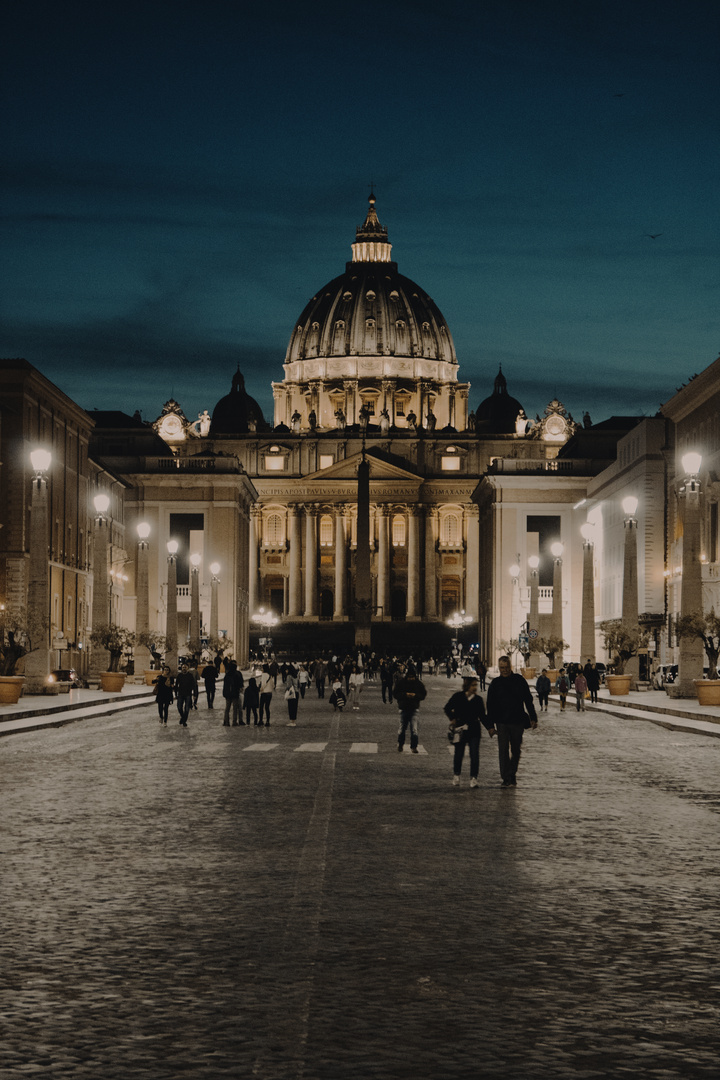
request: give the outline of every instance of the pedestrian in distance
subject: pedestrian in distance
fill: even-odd
[[[560,704],[560,712],[565,711],[567,695],[569,691],[569,682],[564,668],[561,668],[556,679],[556,688],[559,696]]]
[[[586,679],[588,689],[590,693],[590,699],[591,703],[597,703],[598,699],[598,693],[600,686],[600,674],[595,663],[589,658],[583,670],[583,673]]]
[[[204,682],[207,702],[207,707],[213,710],[216,690],[217,670],[214,664],[209,663],[204,666],[201,675]]]
[[[306,690],[309,682],[309,674],[307,668],[307,664],[302,663],[298,672],[298,682],[300,695],[302,699],[304,699]]]
[[[393,703],[393,693],[394,667],[386,657],[381,663],[380,668],[381,693],[383,703]]]
[[[328,702],[333,706],[333,712],[343,711],[346,704],[346,697],[343,688],[341,679],[338,676],[332,684],[332,691]]]
[[[245,726],[240,718],[241,706],[241,695],[244,683],[242,674],[234,661],[226,661],[223,685],[223,697],[225,701],[225,708],[223,726],[230,726],[230,719],[232,714],[232,726]]]
[[[250,727],[250,715],[252,711],[254,726],[258,726],[259,690],[256,678],[253,676],[249,678],[247,687],[245,690],[243,703],[245,714],[245,723]]]
[[[513,673],[509,656],[501,656],[498,662],[499,676],[490,683],[487,695],[487,710],[490,723],[497,730],[500,773],[503,787],[515,787],[517,770],[519,765],[524,729],[537,727],[537,716],[531,691],[525,678],[518,673]]]
[[[360,705],[360,697],[364,684],[364,673],[359,669],[357,664],[353,664],[349,679],[349,697],[352,704],[353,711],[359,711]]]
[[[574,685],[576,700],[576,711],[585,711],[585,696],[588,689],[587,681],[583,672],[579,669],[576,675]]]
[[[191,708],[197,711],[197,704],[199,696],[199,685],[197,663],[195,657],[192,657],[190,662],[188,665],[189,672],[194,680],[194,684],[192,696],[192,701]]]
[[[264,663],[262,670],[259,689],[260,695],[259,726],[263,726],[263,715],[265,715],[265,726],[270,726],[270,706],[275,685],[275,678],[269,665]]]
[[[315,664],[314,675],[317,692],[319,699],[324,699],[325,695],[325,688],[327,673],[327,666],[323,659],[318,659]]]
[[[175,686],[177,694],[177,705],[180,716],[179,726],[187,727],[187,720],[192,704],[193,695],[196,684],[196,681],[191,672],[186,662],[181,665],[181,670],[176,679]]]
[[[477,664],[477,672],[480,691],[485,691],[486,689],[487,666],[484,661],[480,660]]]
[[[286,726],[295,727],[297,717],[299,701],[299,683],[296,669],[292,665],[287,668],[284,685],[285,687],[284,697],[287,703],[289,722]]]
[[[425,686],[418,676],[414,665],[411,661],[407,666],[405,672],[396,683],[395,690],[395,696],[400,714],[400,720],[398,732],[398,752],[402,752],[404,747],[407,729],[410,728],[410,744],[412,753],[417,754],[419,737],[418,718],[418,710],[427,693]]]
[[[155,687],[153,691],[156,697],[159,717],[159,723],[167,725],[169,708],[173,701],[174,695],[174,683],[169,666],[164,665],[155,682]]]
[[[470,788],[478,788],[479,754],[482,725],[487,729],[491,737],[495,734],[495,727],[487,720],[484,702],[478,691],[478,676],[464,678],[462,689],[454,694],[445,705],[444,710],[450,722],[448,737],[454,749],[452,786],[459,786],[465,748],[469,748],[470,762]]]
[[[542,674],[536,679],[536,692],[537,692],[540,711],[548,711],[549,696],[551,689],[551,683],[547,673],[547,669],[542,669]]]

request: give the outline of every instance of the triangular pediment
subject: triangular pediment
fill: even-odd
[[[389,455],[380,450],[374,448],[366,451],[365,457],[370,466],[370,480],[412,481],[418,485],[422,483],[422,478],[413,469],[409,462],[406,467],[398,463],[403,461],[394,455]],[[305,477],[303,482],[314,481],[356,480],[358,467],[362,459],[362,453],[357,453],[337,462],[325,469],[317,471]]]

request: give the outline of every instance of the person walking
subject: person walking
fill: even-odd
[[[275,679],[268,664],[264,664],[262,670],[259,689],[260,697],[259,726],[263,726],[263,715],[265,715],[265,726],[270,726],[270,706],[272,699],[275,683]]]
[[[304,699],[306,690],[309,682],[309,674],[307,669],[307,665],[303,662],[298,673],[298,682],[300,695],[302,699]]]
[[[470,760],[470,788],[478,787],[479,753],[482,726],[486,727],[491,737],[495,734],[495,727],[487,720],[484,702],[478,691],[478,678],[474,676],[463,679],[463,688],[452,696],[443,708],[450,721],[448,736],[454,748],[452,785],[458,787],[466,746],[469,750]]]
[[[589,658],[583,670],[587,683],[587,687],[590,692],[590,699],[591,703],[597,703],[598,699],[598,693],[600,686],[600,674],[595,663]]]
[[[287,726],[295,727],[296,723],[299,701],[299,682],[297,672],[294,666],[290,665],[287,670],[284,683],[285,687],[284,697],[287,703],[289,720]]]
[[[349,678],[349,695],[353,711],[359,711],[360,694],[364,685],[364,673],[359,669],[356,663],[352,668]]]
[[[204,682],[207,702],[207,707],[213,710],[216,690],[217,672],[215,665],[211,663],[207,663],[202,670],[201,676]]]
[[[191,708],[197,711],[197,704],[199,696],[199,687],[197,661],[193,655],[188,666],[189,672],[193,678],[194,683]]]
[[[499,677],[492,679],[487,694],[487,711],[490,722],[497,732],[500,771],[503,787],[515,787],[524,731],[526,727],[537,728],[537,715],[528,683],[522,675],[512,672],[511,662],[508,656],[501,656],[498,661]]]
[[[225,701],[225,708],[223,726],[230,726],[230,718],[232,713],[232,726],[245,726],[240,718],[241,702],[241,694],[244,683],[243,677],[234,661],[226,661],[223,685],[223,697]]]
[[[398,732],[398,752],[403,752],[407,730],[410,726],[410,745],[412,753],[417,754],[419,737],[418,718],[417,714],[421,703],[425,698],[427,693],[425,685],[418,676],[414,665],[411,661],[407,666],[405,672],[398,680],[395,687],[395,696],[400,715],[400,720]]]
[[[576,712],[585,711],[585,695],[588,690],[588,683],[582,670],[578,669],[575,679],[574,686],[576,698]]]
[[[254,676],[249,678],[247,687],[244,693],[243,705],[246,719],[245,724],[250,727],[250,713],[252,712],[254,726],[258,726],[259,689],[258,688],[257,680]]]
[[[480,691],[486,691],[486,685],[487,667],[484,661],[480,660],[477,665],[477,671],[479,686]]]
[[[565,711],[567,695],[569,690],[569,682],[564,668],[560,668],[556,682],[556,688],[558,692],[560,703],[560,712]]]
[[[333,711],[337,712],[339,709],[342,713],[346,703],[346,697],[343,688],[341,679],[338,676],[332,684],[332,691],[328,702],[333,706]]]
[[[155,681],[155,690],[153,691],[156,696],[159,718],[159,723],[167,725],[169,713],[169,708],[173,701],[174,695],[173,680],[169,666],[164,665],[160,673]]]
[[[177,705],[180,716],[179,726],[187,727],[187,721],[190,709],[192,708],[193,695],[196,684],[196,680],[190,671],[186,662],[181,665],[181,670],[176,679],[175,684],[177,695]]]
[[[314,674],[315,682],[319,699],[324,699],[325,695],[325,686],[327,674],[327,666],[325,662],[321,657],[315,662]]]
[[[536,679],[536,692],[537,692],[540,711],[548,711],[549,696],[551,689],[551,683],[547,673],[547,669],[542,669],[542,674]]]
[[[387,658],[384,658],[380,666],[381,693],[383,703],[389,702],[393,704],[393,689],[394,667]]]

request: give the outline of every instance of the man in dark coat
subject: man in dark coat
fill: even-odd
[[[417,714],[421,701],[425,699],[427,691],[423,683],[417,675],[415,667],[412,663],[408,663],[405,673],[397,681],[395,685],[395,697],[400,713],[400,722],[398,732],[398,751],[402,753],[407,729],[410,725],[410,743],[412,753],[418,754],[418,744],[419,738]]]
[[[225,666],[226,670],[223,682],[223,696],[225,700],[224,726],[230,726],[230,715],[232,710],[232,726],[245,726],[240,717],[241,704],[240,697],[244,683],[243,677],[234,661],[226,661]]]
[[[597,703],[598,697],[598,693],[600,686],[600,675],[595,664],[589,658],[583,670],[590,696],[591,703]]]
[[[191,673],[187,663],[183,663],[175,682],[175,687],[177,695],[177,705],[180,716],[179,724],[186,727],[189,712],[192,706],[193,695],[196,684],[196,680],[193,674]]]
[[[500,656],[498,664],[500,675],[491,682],[487,696],[487,708],[488,718],[497,731],[500,770],[503,787],[515,787],[524,729],[537,727],[537,717],[530,688],[524,677],[518,673],[513,673],[509,656]]]
[[[216,689],[217,669],[213,663],[209,663],[204,666],[201,675],[205,686],[208,708],[214,708],[214,701]]]

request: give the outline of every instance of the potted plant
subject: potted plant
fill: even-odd
[[[629,660],[638,654],[639,650],[647,645],[649,634],[636,625],[627,623],[620,619],[603,621],[600,625],[606,649],[611,658],[615,674],[606,676],[606,682],[611,696],[623,696],[629,692],[633,676],[625,673],[625,667]]]
[[[535,647],[537,652],[547,657],[549,665],[549,668],[547,673],[553,686],[557,678],[558,672],[556,665],[556,657],[558,653],[562,653],[569,648],[569,644],[560,637],[554,636],[536,638]]]
[[[708,679],[693,680],[699,703],[703,705],[720,705],[720,680],[717,667],[720,650],[720,618],[712,610],[706,614],[696,612],[678,618],[675,625],[678,638],[687,637],[701,640],[708,662]]]
[[[136,648],[140,646],[149,651],[152,657],[153,669],[144,669],[144,680],[146,685],[152,685],[157,677],[162,664],[162,654],[167,650],[167,642],[165,636],[155,631],[143,631],[135,635],[134,644]]]
[[[0,704],[16,704],[21,694],[24,683],[24,676],[17,673],[20,662],[31,647],[25,621],[18,610],[1,605],[0,610]]]
[[[101,688],[105,691],[117,692],[122,690],[125,682],[126,673],[119,670],[120,660],[124,652],[134,644],[135,635],[125,628],[111,624],[104,624],[93,630],[90,636],[90,642],[94,647],[106,649],[110,656],[108,671],[100,673]]]

